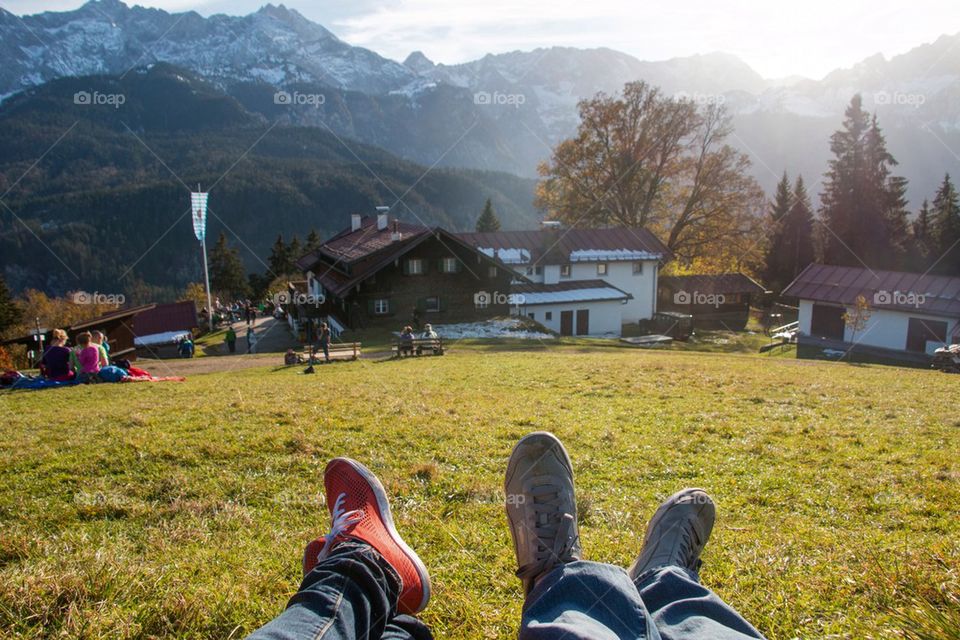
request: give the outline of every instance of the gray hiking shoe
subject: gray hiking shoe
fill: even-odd
[[[514,448],[508,463],[505,480],[506,510],[519,568],[516,575],[523,581],[525,594],[529,594],[538,579],[555,567],[582,558],[576,516],[576,505],[571,461],[561,442],[549,432],[534,432],[522,438]]]
[[[658,509],[649,522],[642,550],[629,571],[630,579],[635,580],[648,570],[669,566],[677,566],[687,569],[699,578],[698,572],[701,565],[700,556],[713,528],[716,514],[715,504],[706,492],[700,489],[687,488],[668,498]]]

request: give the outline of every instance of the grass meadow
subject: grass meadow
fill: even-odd
[[[423,616],[439,638],[515,638],[522,596],[503,510],[502,475],[512,446],[524,433],[545,428],[562,437],[574,460],[585,558],[627,566],[639,550],[646,521],[662,498],[685,486],[705,487],[718,502],[719,520],[705,554],[702,579],[771,638],[960,638],[960,416],[955,408],[958,378],[929,371],[717,353],[575,348],[518,350],[455,349],[445,357],[320,365],[311,377],[293,369],[257,368],[192,376],[184,383],[104,385],[0,394],[0,636],[12,638],[240,638],[280,612],[298,583],[302,546],[328,526],[320,474],[329,458],[345,454],[363,462],[380,476],[391,495],[399,530],[431,569],[435,596]]]

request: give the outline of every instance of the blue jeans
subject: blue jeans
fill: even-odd
[[[578,561],[555,568],[542,579],[526,600],[518,640],[737,640],[762,637],[748,622],[680,567],[668,567],[645,573],[634,584],[623,569],[600,563]],[[291,599],[285,612],[250,636],[247,640],[357,640],[361,639],[420,640],[433,637],[425,625],[413,617],[395,615],[400,581],[391,568],[367,545],[352,542],[342,544],[303,580],[299,592]]]
[[[247,640],[349,640],[359,639],[410,640],[432,640],[432,634],[424,624],[415,618],[395,613],[400,589],[400,578],[374,549],[364,543],[346,542],[337,546],[329,558],[319,563],[303,580],[298,591],[290,600],[285,611],[272,621],[249,636]]]

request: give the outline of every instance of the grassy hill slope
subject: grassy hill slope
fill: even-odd
[[[705,555],[702,578],[770,637],[894,637],[902,623],[891,613],[918,598],[947,609],[960,592],[960,422],[936,399],[952,397],[957,379],[933,372],[720,354],[569,350],[534,353],[456,351],[443,358],[338,364],[307,377],[294,370],[253,369],[192,377],[182,384],[107,385],[0,396],[0,636],[30,638],[241,637],[280,611],[298,582],[302,544],[327,528],[320,475],[329,457],[354,456],[378,473],[392,495],[398,527],[431,569],[436,595],[424,616],[439,638],[514,638],[522,601],[502,506],[502,473],[511,448],[525,432],[546,428],[560,435],[571,452],[577,479],[585,557],[628,566],[639,549],[646,521],[662,498],[684,486],[703,486],[719,503],[719,521]]]

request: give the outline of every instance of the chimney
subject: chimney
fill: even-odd
[[[393,230],[391,234],[391,241],[395,242],[402,239],[402,234],[399,229],[399,221],[395,220],[393,226]]]
[[[351,214],[351,231],[358,231],[361,227],[361,215],[357,214]]]
[[[389,207],[383,206],[376,207],[377,213],[377,227],[378,231],[382,231],[387,229],[388,225],[388,217]]]

